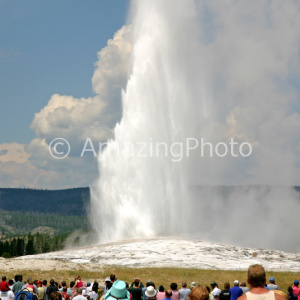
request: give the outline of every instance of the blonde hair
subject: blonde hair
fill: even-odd
[[[209,298],[209,294],[206,288],[206,287],[198,285],[192,288],[190,295],[189,293],[189,299],[192,300],[208,300]]]

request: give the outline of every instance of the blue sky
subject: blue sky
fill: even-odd
[[[71,0],[67,1],[49,0],[38,1],[30,0],[1,0],[0,5],[0,79],[1,83],[0,96],[1,113],[0,118],[1,133],[0,138],[0,143],[28,143],[35,135],[29,127],[35,114],[43,108],[54,93],[72,95],[76,97],[87,97],[93,95],[91,80],[94,70],[94,64],[97,59],[97,52],[106,45],[109,38],[125,23],[128,3],[126,0],[86,1]]]

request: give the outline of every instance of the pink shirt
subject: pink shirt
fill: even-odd
[[[300,300],[300,288],[299,287],[293,286],[293,292],[296,296],[297,294],[298,299]]]
[[[166,298],[165,292],[158,292],[156,296],[156,300],[162,300]]]
[[[180,300],[180,296],[178,291],[174,290],[172,290],[172,294],[171,299],[174,300]]]

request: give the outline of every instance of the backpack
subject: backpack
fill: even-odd
[[[15,295],[14,300],[37,300],[37,296],[35,295],[34,295],[28,291],[22,290],[20,291]]]

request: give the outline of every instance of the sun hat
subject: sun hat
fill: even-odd
[[[149,286],[148,288],[147,286],[147,289],[145,293],[146,296],[149,297],[154,297],[156,295],[156,291],[153,286]]]
[[[274,277],[270,277],[269,281],[271,282],[275,282],[275,278]]]
[[[105,295],[105,300],[125,299],[130,300],[130,295],[126,288],[126,284],[124,281],[118,280],[114,282],[111,288],[111,289],[108,290]]]

